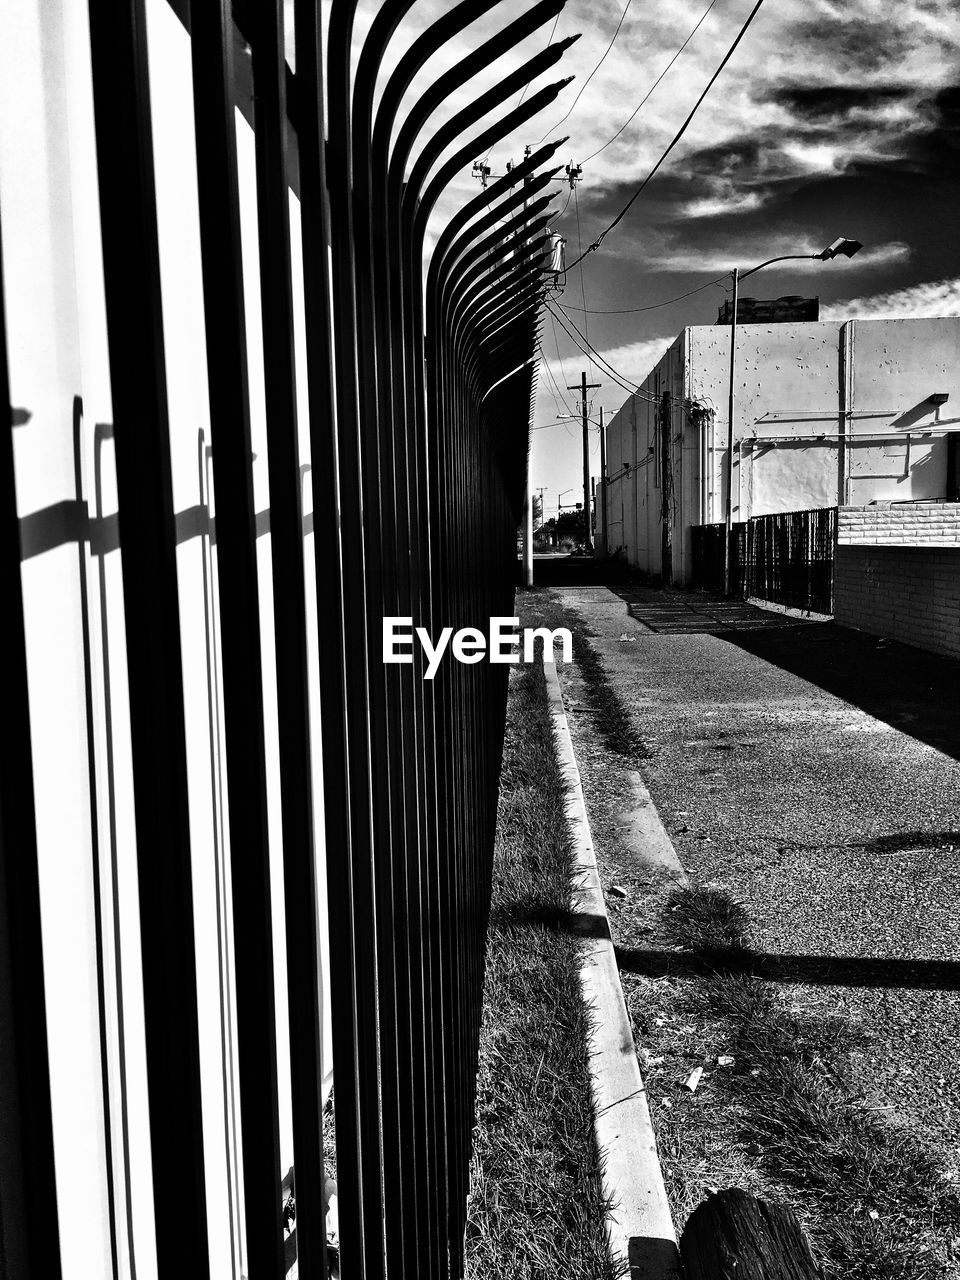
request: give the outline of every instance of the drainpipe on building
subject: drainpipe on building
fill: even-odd
[[[725,465],[726,481],[725,514],[724,585],[724,594],[730,596],[732,587],[731,574],[732,529],[733,465],[735,401],[735,367],[739,278],[739,268],[735,267],[732,272],[732,290],[729,377],[727,441]]]
[[[838,507],[848,505],[849,499],[849,440],[854,403],[855,320],[843,324],[840,332],[839,405],[837,498]]]

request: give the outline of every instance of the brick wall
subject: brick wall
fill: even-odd
[[[960,503],[934,502],[881,505],[875,504],[864,507],[840,507],[838,518],[838,541],[840,545],[865,544],[936,546],[960,546]]]
[[[848,541],[837,546],[834,585],[834,614],[837,622],[943,654],[960,657],[960,545],[863,545]]]

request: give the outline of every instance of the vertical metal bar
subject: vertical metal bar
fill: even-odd
[[[411,929],[419,928],[418,887],[413,871],[419,833],[409,814],[416,792],[411,748],[416,745],[411,702],[404,694],[404,677],[397,667],[386,668],[378,651],[380,617],[398,613],[402,500],[387,389],[377,384],[377,337],[383,335],[382,298],[377,298],[372,206],[377,185],[371,146],[373,103],[377,74],[389,37],[412,0],[389,0],[381,6],[364,40],[354,79],[351,120],[352,180],[351,202],[357,359],[358,423],[364,458],[362,493],[365,542],[369,549],[367,585],[372,608],[368,617],[369,682],[373,770],[380,783],[373,797],[374,830],[378,849],[378,954],[380,1023],[381,1111],[384,1136],[383,1151],[383,1216],[388,1261],[413,1274],[421,1263],[420,1167],[422,1160],[413,1072],[412,1007],[413,958],[410,943]]]
[[[96,0],[89,6],[107,321],[116,450],[131,725],[154,1205],[159,1276],[208,1275],[208,1260],[185,738],[172,487],[143,0]]]
[[[383,1020],[393,996],[383,970],[390,957],[380,954],[390,897],[388,849],[380,843],[386,776],[374,769],[372,752],[380,747],[372,728],[371,666],[381,655],[369,652],[369,626],[380,595],[377,535],[368,538],[364,507],[364,471],[368,461],[361,444],[352,209],[353,176],[351,50],[355,0],[333,0],[328,31],[327,68],[328,127],[326,176],[330,202],[334,302],[336,318],[334,354],[343,573],[351,589],[344,593],[345,658],[352,844],[351,857],[354,921],[350,942],[359,981],[357,1076],[354,1086],[360,1164],[348,1193],[358,1198],[356,1221],[363,1223],[363,1233],[344,1236],[342,1267],[367,1280],[385,1274],[384,1210],[382,1184],[385,1148],[381,1124],[383,1097],[380,1063]]]
[[[301,482],[297,416],[291,268],[289,188],[285,154],[286,106],[282,0],[264,1],[253,10],[252,35],[261,295],[267,425],[277,682],[289,1026],[297,1214],[296,1235],[298,1274],[305,1280],[319,1280],[326,1275],[325,1227],[323,1205],[322,1074],[320,964],[313,815]]]
[[[361,1171],[379,1180],[379,1129],[368,1103],[375,1087],[376,1011],[371,988],[372,961],[369,952],[368,825],[362,815],[362,791],[370,775],[352,770],[349,763],[365,750],[366,725],[348,719],[348,687],[356,673],[348,663],[345,573],[362,574],[362,545],[348,546],[349,564],[345,566],[341,538],[340,435],[337,430],[333,358],[334,340],[327,253],[331,240],[322,115],[323,89],[319,0],[295,0],[296,81],[307,354],[318,602],[320,619],[319,644],[324,774],[324,801],[336,1110],[338,1197],[340,1204],[341,1259],[345,1274],[364,1275],[365,1206]],[[363,580],[351,576],[350,589],[364,600]]]
[[[0,741],[0,1133],[0,1275],[26,1280],[60,1279],[61,1266],[52,1125],[35,810],[19,532],[15,486],[12,423],[3,283],[2,247],[0,243],[0,403],[4,416],[0,453],[0,595],[4,601],[8,667],[4,695],[4,723]]]
[[[193,4],[192,21],[195,115],[214,479],[217,510],[217,546],[221,623],[236,988],[246,1255],[251,1278],[283,1274],[283,1235],[280,1217],[280,1160],[271,906],[258,583],[248,384],[234,100],[234,32],[227,0]]]

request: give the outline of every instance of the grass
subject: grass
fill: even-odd
[[[863,1104],[851,1067],[851,1053],[862,1041],[855,1027],[842,1017],[788,1004],[779,990],[751,975],[724,970],[725,959],[737,964],[750,949],[750,922],[744,907],[722,890],[710,886],[674,890],[667,902],[662,922],[667,939],[713,968],[713,976],[699,981],[688,998],[688,1011],[709,1020],[734,1063],[733,1070],[717,1074],[737,1121],[729,1138],[758,1154],[761,1170],[774,1184],[788,1189],[804,1217],[828,1280],[929,1280],[946,1275],[960,1243],[960,1198],[938,1155],[913,1134]]]
[[[597,728],[607,747],[633,764],[648,758],[649,753],[629,711],[606,674],[601,658],[591,643],[591,631],[573,611],[564,607],[556,597],[542,589],[526,593],[539,626],[544,619],[551,628],[566,627],[571,633],[574,659],[579,669],[597,717]]]
[[[542,667],[523,665],[512,670],[502,774],[481,1033],[477,1107],[466,1240],[468,1280],[613,1280],[623,1272],[608,1255],[600,1160],[594,1144],[587,1051],[589,1014],[582,1000],[579,976],[582,943],[568,929],[571,900],[571,852],[564,812],[564,788],[555,756]]]

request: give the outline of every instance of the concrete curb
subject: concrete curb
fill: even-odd
[[[555,663],[544,663],[549,709],[561,772],[567,787],[566,812],[574,853],[574,876],[582,931],[588,939],[580,978],[584,999],[594,1016],[589,1048],[596,1143],[604,1161],[603,1186],[613,1208],[607,1219],[608,1238],[613,1254],[629,1260],[631,1280],[675,1280],[679,1273],[679,1258],[675,1233],[656,1147],[656,1142],[625,1003],[595,856],[579,771],[575,759]]]
[[[627,776],[633,796],[633,805],[619,816],[627,829],[623,834],[624,844],[636,857],[639,865],[664,873],[681,886],[689,885],[689,878],[680,861],[673,844],[663,824],[639,771],[628,771]]]

